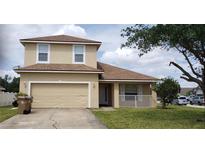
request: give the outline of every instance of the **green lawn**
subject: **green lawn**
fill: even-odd
[[[182,106],[169,106],[169,108],[167,109],[153,108],[144,108],[139,109],[131,108],[124,108],[116,109],[116,111],[103,111],[99,109],[100,110],[93,110],[93,112],[100,120],[103,123],[109,128],[143,128],[149,128],[153,129],[164,128],[196,128],[205,128],[205,109],[194,108]]]
[[[0,107],[0,122],[1,122],[17,114],[17,109],[11,109],[14,107],[10,106],[6,106],[4,107]]]

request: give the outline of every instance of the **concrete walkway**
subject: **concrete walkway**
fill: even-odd
[[[188,104],[187,105],[188,107],[199,108],[204,108],[205,110],[205,106],[194,105]]]
[[[74,128],[78,129],[97,128],[99,129],[106,128],[93,114],[90,110],[86,109],[33,109],[31,114],[25,115],[17,115],[1,123],[0,124],[0,128],[13,129],[59,129]]]

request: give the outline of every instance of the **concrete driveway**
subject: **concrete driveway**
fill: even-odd
[[[33,109],[31,114],[25,115],[17,115],[1,123],[0,124],[0,128],[3,129],[3,128],[8,129],[27,129],[59,129],[74,128],[78,129],[78,128],[82,129],[91,128],[100,128],[98,129],[106,128],[92,113],[90,110],[86,109]]]

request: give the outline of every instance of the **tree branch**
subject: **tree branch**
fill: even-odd
[[[179,45],[183,47],[185,49],[192,53],[199,61],[201,65],[204,65],[204,59],[202,58],[203,56],[203,54],[199,54],[201,53],[197,50],[195,50],[192,48],[194,47],[189,44],[185,43],[181,44],[183,43],[179,43]]]
[[[191,82],[191,80],[190,79],[183,76],[180,76],[180,78],[185,79],[187,81]]]
[[[170,62],[170,65],[173,65],[179,69],[183,74],[184,75],[188,77],[185,79],[185,77],[181,76],[183,77],[180,77],[186,80],[188,81],[188,80],[196,83],[200,85],[204,84],[202,82],[202,81],[190,75],[191,74],[186,71],[180,66],[174,62]]]
[[[185,52],[182,52],[182,53],[187,61],[193,73],[194,74],[198,77],[202,78],[202,75],[198,73],[194,70],[193,66],[190,61],[188,57]]]
[[[203,41],[199,41],[201,42],[201,46],[203,53],[203,55],[205,55],[205,51],[204,42]]]
[[[198,73],[194,70],[193,66],[188,57],[186,54],[186,50],[184,50],[178,49],[180,48],[176,46],[175,48],[181,53],[183,54],[191,69],[193,73],[194,74],[198,77],[202,78],[202,75]]]

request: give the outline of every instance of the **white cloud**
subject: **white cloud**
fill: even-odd
[[[82,27],[72,24],[70,25],[65,25],[56,32],[53,34],[56,35],[67,34],[68,35],[81,36],[85,37],[86,36],[86,32],[85,29],[82,28]]]
[[[167,57],[167,53],[164,52],[158,49],[142,56],[140,58],[138,54],[139,54],[138,50],[134,50],[129,48],[125,48],[121,49],[122,48],[117,48],[116,50],[112,51],[105,51],[102,55],[100,59],[102,61],[103,61],[117,65],[125,65],[129,64],[130,67],[132,67],[132,65],[140,67],[148,66],[153,65],[159,65],[159,63],[162,67],[162,63],[164,65],[168,65],[171,60],[173,60],[174,57],[169,55]]]
[[[118,66],[138,72],[160,78],[168,77],[169,76],[173,77],[179,81],[182,87],[191,86],[195,86],[197,85],[183,80],[184,79],[180,79],[181,72],[176,68],[173,66],[169,66],[169,62],[172,61],[178,62],[182,67],[186,68],[187,66],[186,62],[183,59],[182,55],[173,50],[167,51],[162,51],[164,50],[158,48],[151,52],[140,57],[138,55],[139,51],[127,48],[122,48],[124,49],[117,48],[116,50],[112,51],[105,51],[99,59],[99,61],[112,64],[116,66]]]
[[[12,77],[17,77],[21,76],[12,70],[0,70],[0,77],[5,77],[3,76],[8,75]]]
[[[105,51],[102,55],[102,56],[99,60],[104,62],[113,64],[118,65],[124,65],[130,63],[136,63],[135,58],[136,56],[137,58],[137,54],[134,54],[136,53],[132,51],[134,50],[128,49],[122,49],[118,48],[114,51]]]

